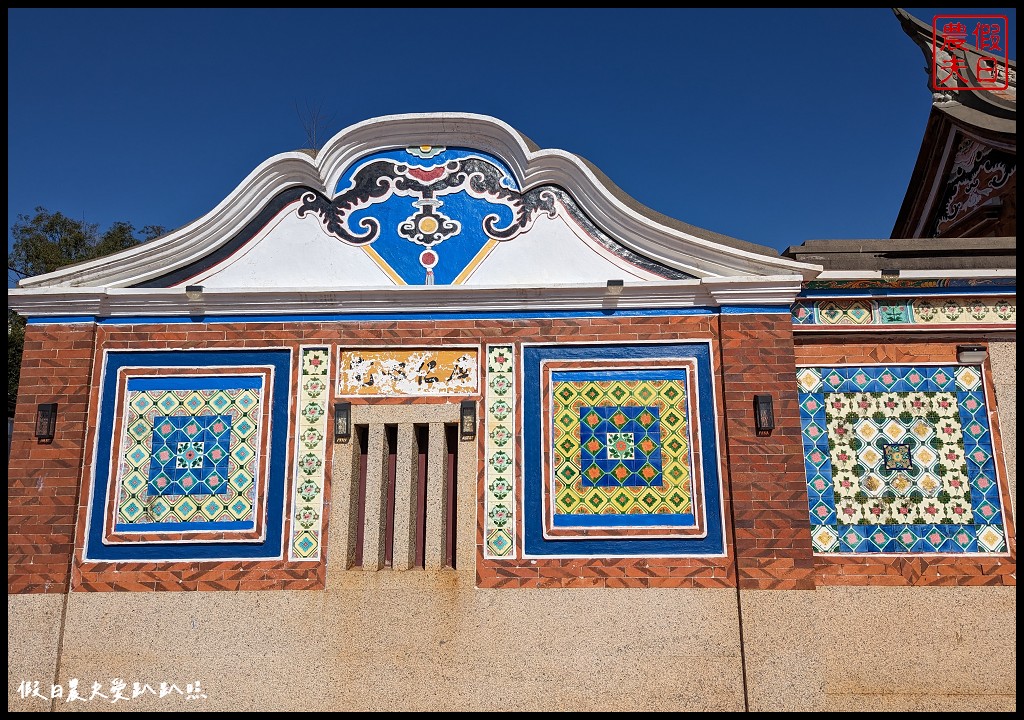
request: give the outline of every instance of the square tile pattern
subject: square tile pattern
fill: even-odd
[[[801,367],[797,373],[813,547],[817,553],[1000,553],[1008,551],[996,468],[980,368],[969,366]]]
[[[554,502],[553,524],[557,527],[596,525],[626,527],[651,524],[692,524],[691,469],[689,450],[685,375],[681,370],[677,379],[620,380],[600,379],[600,373],[552,373],[553,422],[552,426]]]
[[[199,377],[183,379],[133,378],[128,380],[117,511],[115,530],[130,531],[135,525],[158,531],[152,525],[163,525],[167,531],[211,529],[210,522],[224,528],[253,526],[258,474],[262,380],[255,377]],[[169,383],[185,387],[165,387]]]
[[[97,423],[93,478],[89,496],[83,563],[282,559],[286,517],[285,472],[288,459],[289,415],[294,352],[286,348],[251,350],[108,351],[105,355]]]
[[[725,550],[713,375],[709,341],[628,345],[524,345],[522,349],[522,516],[523,558],[668,557],[721,556]]]

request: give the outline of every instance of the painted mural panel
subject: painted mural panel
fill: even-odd
[[[960,221],[982,207],[994,197],[998,197],[1015,175],[1016,165],[1014,153],[988,147],[973,139],[965,138],[960,143],[939,204],[940,213],[935,221],[934,235],[939,237],[950,232]]]
[[[526,557],[629,557],[722,554],[724,548],[715,405],[711,383],[709,347],[705,342],[662,345],[524,346],[524,485],[524,553]]]
[[[1007,539],[982,376],[979,366],[925,366],[806,367],[797,371],[813,546],[817,553],[1006,553]]]
[[[524,190],[509,167],[497,157],[474,149],[439,146],[419,146],[374,153],[358,160],[339,177],[333,199],[315,191],[305,192],[297,209],[297,218],[316,217],[327,234],[348,246],[359,248],[390,281],[398,285],[465,284],[499,244],[507,247],[543,220],[564,219],[584,243],[571,243],[572,252],[562,248],[554,257],[574,258],[586,265],[585,274],[601,267],[599,278],[616,271],[632,278],[656,279],[690,277],[684,273],[656,262],[629,249],[600,230],[562,188],[547,184]],[[529,257],[548,272],[568,281],[581,268],[564,266],[544,256]],[[491,273],[489,281],[507,282],[523,271],[536,278],[536,268],[504,268]],[[553,237],[569,238],[563,231]]]
[[[156,560],[280,558],[283,520],[290,350],[259,351],[109,352],[106,357],[96,449],[95,479],[90,498],[85,560]]]
[[[306,194],[298,215],[316,213],[326,231],[346,243],[359,246],[398,284],[456,284],[462,282],[500,241],[510,240],[532,225],[539,213],[555,214],[553,193],[543,190],[521,193],[513,173],[495,157],[467,149],[423,146],[373,154],[358,161],[338,180],[333,201],[318,193]]]
[[[340,350],[339,363],[338,394],[342,396],[379,396],[383,397],[414,396],[472,395],[478,393],[479,357],[478,348],[431,349],[427,348],[353,348]]]

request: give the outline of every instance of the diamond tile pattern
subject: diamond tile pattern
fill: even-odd
[[[208,384],[201,377],[191,380],[194,387],[185,389],[128,389],[122,441],[120,492],[117,510],[117,525],[124,530],[135,524],[161,523],[176,531],[186,529],[183,525],[199,522],[252,522],[256,496],[260,407],[260,394],[257,388],[203,387]]]
[[[566,515],[587,515],[678,514],[692,512],[689,451],[684,380],[655,380],[593,381],[553,381],[552,394],[554,404],[553,435],[555,513]]]

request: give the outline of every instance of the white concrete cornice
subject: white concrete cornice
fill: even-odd
[[[765,278],[757,277],[707,278],[701,281],[717,306],[768,305],[791,304],[802,289],[802,277],[798,275],[774,277],[770,283],[765,283]]]
[[[800,288],[800,276],[783,276],[771,278],[722,278],[711,281],[690,280],[628,283],[618,288],[591,284],[572,284],[545,286],[417,286],[379,287],[341,290],[334,288],[205,288],[198,299],[189,297],[184,288],[82,288],[58,287],[9,289],[9,308],[29,318],[66,317],[128,318],[133,317],[191,317],[297,315],[344,315],[368,313],[412,313],[428,315],[432,312],[508,312],[615,310],[642,310],[712,308],[721,305],[756,306],[792,304]]]
[[[314,158],[300,151],[276,155],[260,165],[209,213],[168,235],[110,256],[22,280],[18,287],[127,287],[149,281],[202,259],[232,239],[279,193],[292,187],[309,186],[332,198],[339,178],[353,162],[371,153],[416,145],[438,145],[475,148],[504,160],[525,191],[546,183],[561,186],[606,233],[633,251],[691,275],[705,277],[800,275],[806,280],[817,276],[821,267],[770,254],[734,246],[665,225],[623,201],[577,156],[561,150],[531,150],[525,138],[506,123],[488,116],[458,113],[428,113],[385,116],[358,123],[336,134]]]

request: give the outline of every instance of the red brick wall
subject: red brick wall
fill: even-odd
[[[231,323],[117,326],[27,326],[21,388],[9,466],[9,593],[79,590],[191,590],[304,589],[325,587],[326,551],[320,563],[280,562],[82,563],[82,555],[99,392],[93,369],[101,366],[103,350],[290,347],[297,353],[300,345],[421,345],[541,342],[571,343],[711,340],[721,435],[726,558],[663,558],[483,560],[483,521],[477,514],[477,585],[484,587],[724,587],[804,589],[820,584],[1014,584],[1015,554],[1009,558],[818,558],[812,555],[795,373],[797,364],[826,364],[836,362],[904,362],[919,358],[950,361],[953,344],[901,344],[898,349],[864,341],[827,344],[802,338],[795,347],[791,319],[786,314],[495,320]],[[36,403],[60,403],[57,437],[51,445],[37,444],[32,434]],[[770,438],[754,435],[752,397],[762,392],[773,395],[776,427]],[[404,403],[409,399],[366,399],[372,403]],[[330,487],[326,488],[324,518],[330,515]],[[483,473],[478,473],[477,497],[483,497]],[[330,445],[324,470],[331,477]]]
[[[726,417],[727,454],[740,588],[758,589],[813,589],[814,571],[796,381],[792,321],[788,314],[720,315],[721,359]],[[773,397],[775,428],[769,437],[756,437],[753,414],[753,395],[767,393]]]
[[[297,351],[299,344],[356,345],[389,344],[426,345],[509,342],[642,342],[715,339],[717,320],[712,316],[658,317],[503,320],[479,320],[331,323],[235,323],[116,326],[99,326],[95,363],[100,366],[103,350],[290,347]],[[508,561],[483,561],[482,525],[477,531],[477,582],[483,587],[706,587],[735,587],[734,558],[680,558]],[[326,556],[320,563],[258,562],[120,563],[82,563],[86,507],[85,497],[79,507],[76,557],[72,579],[73,590],[297,589],[324,586]],[[84,457],[83,477],[90,477],[92,456]],[[366,399],[371,403],[405,403],[409,400]],[[330,515],[329,495],[325,503],[324,518]],[[731,530],[726,526],[726,543],[731,546]],[[331,477],[329,450],[325,471]],[[99,394],[98,386],[93,389],[94,406]],[[713,349],[713,364],[717,364],[717,349]],[[85,445],[93,447],[92,432]]]
[[[66,326],[30,325],[26,327],[19,396],[15,415],[10,454],[8,487],[8,593],[62,593],[67,591],[74,543],[76,509],[78,504],[90,391],[94,332],[94,325],[83,324]],[[56,433],[53,443],[41,443],[33,436],[37,403],[59,403]]]

